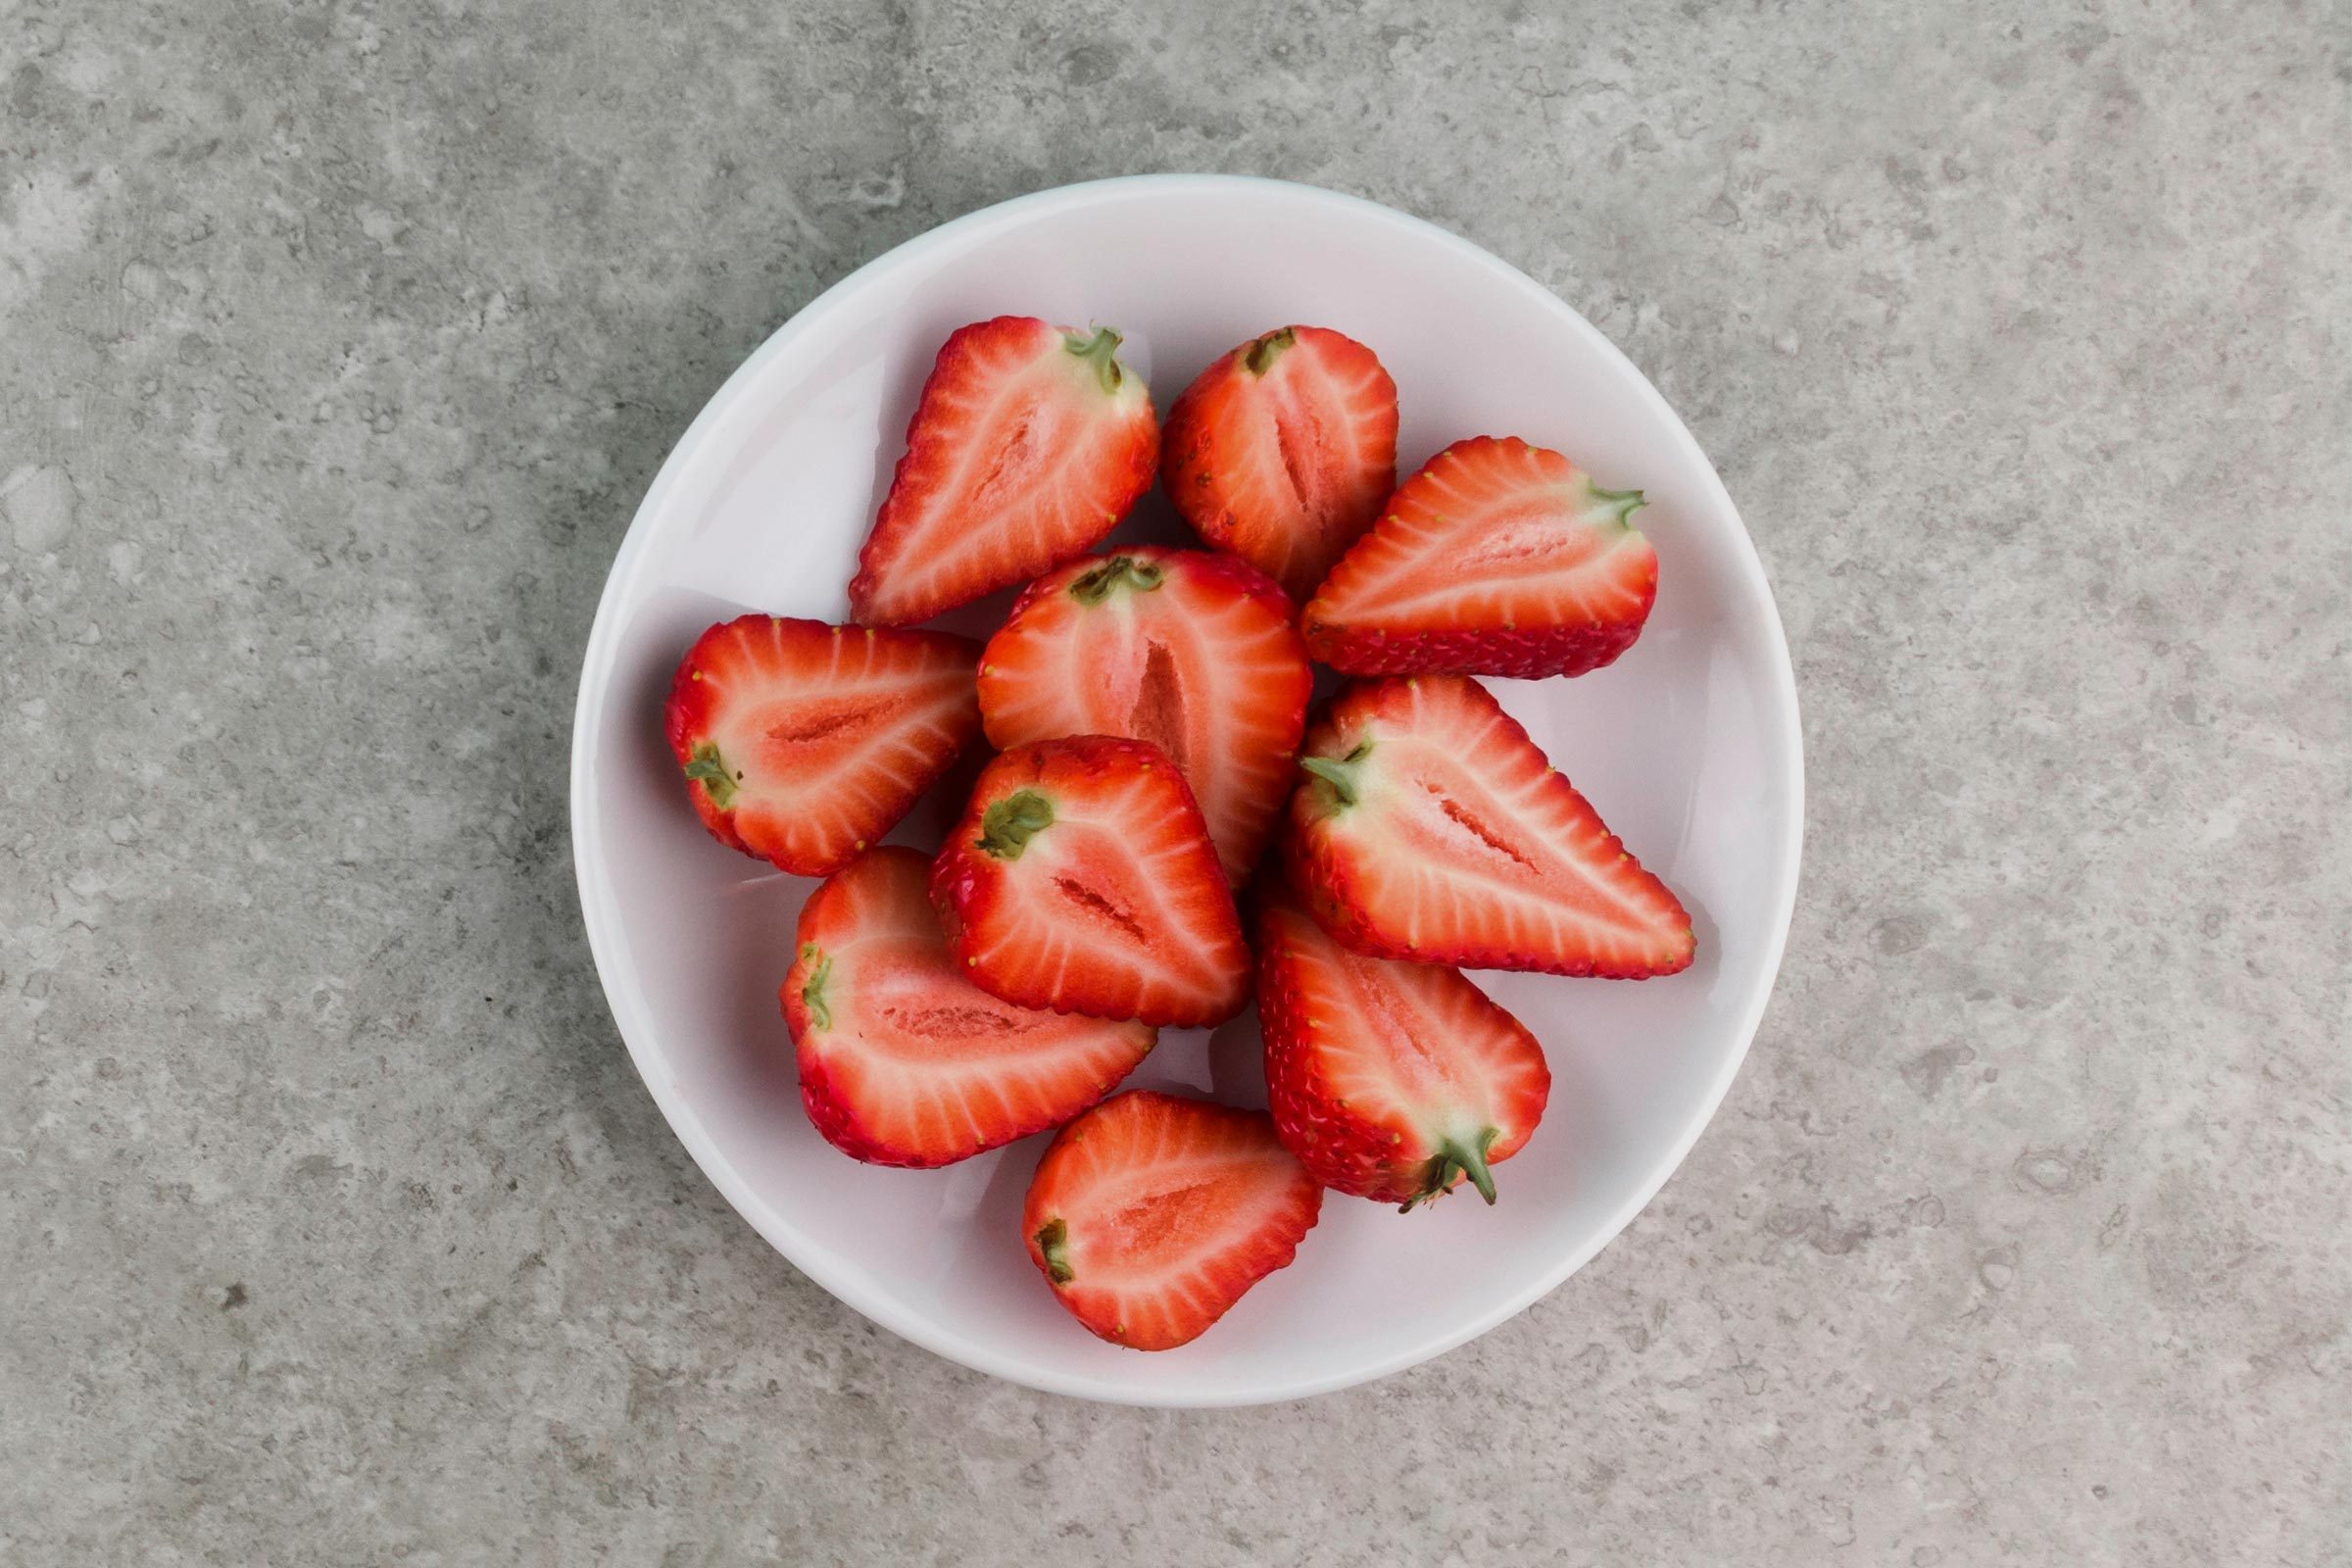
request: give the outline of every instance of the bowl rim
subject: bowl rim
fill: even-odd
[[[1804,813],[1803,739],[1793,666],[1778,607],[1744,520],[1693,434],[1638,367],[1584,316],[1515,266],[1438,224],[1365,198],[1291,181],[1238,174],[1152,173],[1066,184],[1008,199],[941,223],[863,264],[825,289],[775,329],[714,391],[664,459],[614,554],[583,655],[571,735],[569,809],[576,890],[601,990],[633,1064],[674,1134],[730,1205],[798,1269],[859,1314],[935,1354],[1008,1382],[1065,1396],[1142,1407],[1228,1407],[1288,1401],[1374,1381],[1442,1355],[1506,1322],[1566,1281],[1622,1232],[1673,1175],[1712,1120],[1753,1043],[1779,975],[1793,913],[1801,858]],[[1776,786],[1788,802],[1786,827],[1771,857],[1771,918],[1765,960],[1737,1009],[1737,1041],[1677,1136],[1661,1150],[1630,1199],[1589,1240],[1520,1291],[1448,1330],[1360,1367],[1244,1390],[1134,1389],[1114,1379],[1031,1364],[905,1310],[853,1270],[840,1269],[784,1215],[756,1194],[665,1073],[634,978],[620,970],[612,898],[589,853],[583,824],[593,819],[597,783],[592,765],[601,710],[616,669],[620,600],[633,585],[659,515],[714,432],[769,365],[789,352],[822,308],[982,229],[1142,192],[1222,190],[1267,193],[1344,209],[1448,249],[1557,318],[1592,348],[1629,372],[1642,397],[1704,478],[1706,495],[1737,523],[1734,557],[1740,586],[1762,607],[1768,658],[1766,733],[1780,739],[1785,760]]]

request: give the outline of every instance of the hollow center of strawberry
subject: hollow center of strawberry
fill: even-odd
[[[1425,782],[1423,788],[1454,830],[1491,852],[1529,871],[1539,870],[1537,861],[1508,838],[1501,826],[1489,820],[1475,809],[1439,787]]]
[[[1492,508],[1480,520],[1478,533],[1449,555],[1449,567],[1458,573],[1517,576],[1571,571],[1636,537],[1628,518],[1644,503],[1642,491],[1603,491],[1581,479],[1573,488],[1554,487],[1514,497]]]
[[[1183,772],[1188,767],[1189,726],[1183,680],[1174,656],[1162,642],[1149,641],[1145,662],[1127,718],[1127,733],[1160,746]]]
[[[1149,935],[1133,912],[1100,889],[1070,875],[1059,875],[1053,878],[1052,886],[1063,899],[1090,917],[1112,926],[1139,945],[1149,941]]]
[[[1225,1184],[1212,1177],[1171,1180],[1128,1195],[1088,1226],[1090,1257],[1098,1253],[1110,1265],[1189,1256],[1203,1239],[1216,1233],[1233,1204]]]

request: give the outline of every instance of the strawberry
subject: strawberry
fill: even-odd
[[[1288,898],[1269,898],[1258,910],[1258,997],[1270,1105],[1280,1138],[1323,1186],[1410,1208],[1441,1196],[1466,1175],[1489,1204],[1496,1197],[1491,1168],[1515,1154],[1533,1131],[1548,1099],[1550,1076],[1539,1044],[1525,1027],[1452,967],[1374,958],[1349,953]]]
[[[666,706],[666,732],[698,812],[714,838],[797,875],[829,875],[889,830],[980,730],[974,682],[978,644],[943,633],[830,626],[816,621],[751,614],[704,631],[677,667]]]
[[[942,1166],[1058,1124],[1105,1097],[1153,1046],[1156,1031],[1143,1024],[1066,1016],[1017,1007],[976,989],[951,956],[927,898],[928,857],[903,846],[872,849],[825,881],[803,907],[797,929],[798,956],[779,993],[796,1050],[804,1107],[821,1135],[846,1153],[872,1163],[918,1167]]]
[[[1119,1094],[1067,1125],[1048,1148],[1028,1188],[1021,1225],[1030,1255],[1061,1302],[1089,1331],[1112,1343],[1144,1350],[1173,1349],[1203,1333],[1264,1276],[1289,1264],[1320,1212],[1321,1189],[1279,1141],[1268,1115],[1149,1091]]]
[[[1162,487],[1201,539],[1256,564],[1300,602],[1378,514],[1394,484],[1397,409],[1395,383],[1369,349],[1334,330],[1290,325],[1242,345],[1212,364],[1184,392],[1170,411],[1162,451]]]
[[[942,347],[908,428],[907,447],[860,558],[849,594],[855,618],[865,624],[910,624],[1024,580],[1089,549],[1118,523],[1152,482],[1159,439],[1148,387],[1114,358],[1121,335],[1105,327],[1089,334],[1027,318],[1004,317],[960,328]]]
[[[1691,962],[1694,947],[1690,918],[1674,895],[1628,853],[1587,803],[1485,689],[1465,677],[1436,676],[1356,682],[1344,690],[1308,735],[1299,765],[1311,774],[1294,795],[1285,842],[1293,881],[1319,921],[1345,945],[1367,956],[1462,965],[1631,978],[1675,972]]]
[[[1658,562],[1653,547],[1627,519],[1643,502],[1641,492],[1603,490],[1565,457],[1513,438],[1476,437],[1447,447],[1400,487],[1376,524],[1348,551],[1307,604],[1301,619],[1314,658],[1348,674],[1472,673],[1527,678],[1579,674],[1611,662],[1637,640],[1656,597]]]
[[[1069,564],[1030,585],[982,655],[979,683],[982,716],[990,742],[1002,749],[1073,734],[1121,735],[1152,742],[1169,755],[1195,793],[1229,881],[1239,885],[1255,863],[1292,786],[1312,674],[1287,600],[1274,584],[1242,561],[1201,552],[1135,546]]]
[[[930,888],[953,953],[978,987],[1019,1005],[1178,1026],[1219,1023],[1239,1010],[1246,1000],[1250,959],[1232,901],[1199,808],[1167,755],[1147,742],[1086,735],[1018,747],[998,757],[981,772],[966,809],[936,859]]]

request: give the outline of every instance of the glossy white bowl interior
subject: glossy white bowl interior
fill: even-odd
[[[664,465],[618,552],[585,658],[573,743],[573,828],[585,923],[617,1025],[654,1096],[693,1156],[737,1208],[799,1268],[870,1318],[942,1355],[1044,1390],[1134,1403],[1202,1405],[1281,1399],[1343,1387],[1416,1363],[1494,1326],[1566,1279],[1628,1222],[1683,1158],[1730,1084],[1770,994],[1794,898],[1802,815],[1800,740],[1789,658],[1755,553],[1729,497],[1690,433],[1642,376],[1582,318],[1514,269],[1453,235],[1382,207],[1308,187],[1222,176],[1148,176],[1051,190],[951,222],[857,271],[778,330],[715,395]],[[1400,470],[1470,433],[1515,434],[1569,453],[1610,487],[1642,486],[1652,504],[1638,518],[1661,553],[1661,591],[1645,635],[1615,666],[1579,679],[1492,685],[1642,859],[1674,886],[1694,912],[1700,956],[1686,974],[1642,984],[1491,973],[1476,978],[1543,1039],[1556,1079],[1551,1107],[1527,1150],[1499,1170],[1499,1205],[1456,1198],[1414,1215],[1333,1194],[1297,1258],[1191,1348],[1151,1355],[1100,1344],[1057,1309],[1020,1246],[1016,1214],[1043,1137],[940,1172],[859,1166],[825,1146],[803,1118],[777,991],[808,882],[777,874],[709,840],[688,808],[660,725],[673,663],[704,625],[748,610],[845,620],[846,586],[932,354],[956,325],[1006,312],[1117,326],[1160,408],[1217,352],[1285,321],[1326,323],[1374,346],[1401,391]],[[1131,1081],[1263,1104],[1253,1016],[1216,1033],[1171,1031]],[[953,802],[930,799],[894,837],[930,848]],[[1155,493],[1127,533],[1176,537]],[[983,632],[1003,598],[965,618]]]

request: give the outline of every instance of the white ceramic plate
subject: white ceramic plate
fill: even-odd
[[[667,460],[617,553],[585,657],[574,731],[572,805],[576,864],[587,929],[613,1014],[638,1068],[680,1139],[727,1199],[799,1268],[868,1317],[943,1356],[1045,1391],[1146,1405],[1214,1405],[1292,1398],[1409,1367],[1497,1325],[1562,1282],[1629,1222],[1684,1157],[1728,1087],[1766,1006],[1792,909],[1802,819],[1800,740],[1790,662],[1759,562],[1731,500],[1690,434],[1642,374],[1584,318],[1519,271],[1455,236],[1378,205],[1307,187],[1228,176],[1151,176],[1078,185],[1015,200],[946,224],[861,269],[782,326],[719,390]],[[937,345],[958,324],[1005,313],[1119,327],[1161,411],[1213,356],[1261,331],[1297,320],[1337,327],[1374,347],[1399,386],[1401,473],[1463,435],[1513,433],[1568,453],[1610,487],[1643,487],[1651,504],[1637,519],[1661,554],[1661,592],[1644,635],[1613,667],[1574,680],[1491,683],[1507,708],[1694,914],[1700,956],[1681,976],[1639,983],[1483,973],[1478,979],[1543,1040],[1556,1080],[1550,1109],[1527,1149],[1500,1170],[1497,1207],[1458,1197],[1415,1214],[1333,1194],[1292,1267],[1269,1278],[1192,1347],[1151,1355],[1099,1343],[1061,1311],[1024,1254],[1016,1216],[1044,1136],[935,1173],[864,1167],[829,1149],[804,1120],[777,993],[807,883],[717,846],[699,827],[660,730],[662,700],[676,660],[705,625],[749,610],[846,620],[846,586]],[[1171,1031],[1130,1081],[1263,1104],[1253,1017],[1217,1032]],[[893,837],[930,848],[954,803],[932,799]],[[1119,537],[1180,536],[1156,492]],[[1003,595],[952,625],[986,632],[1008,600]]]

